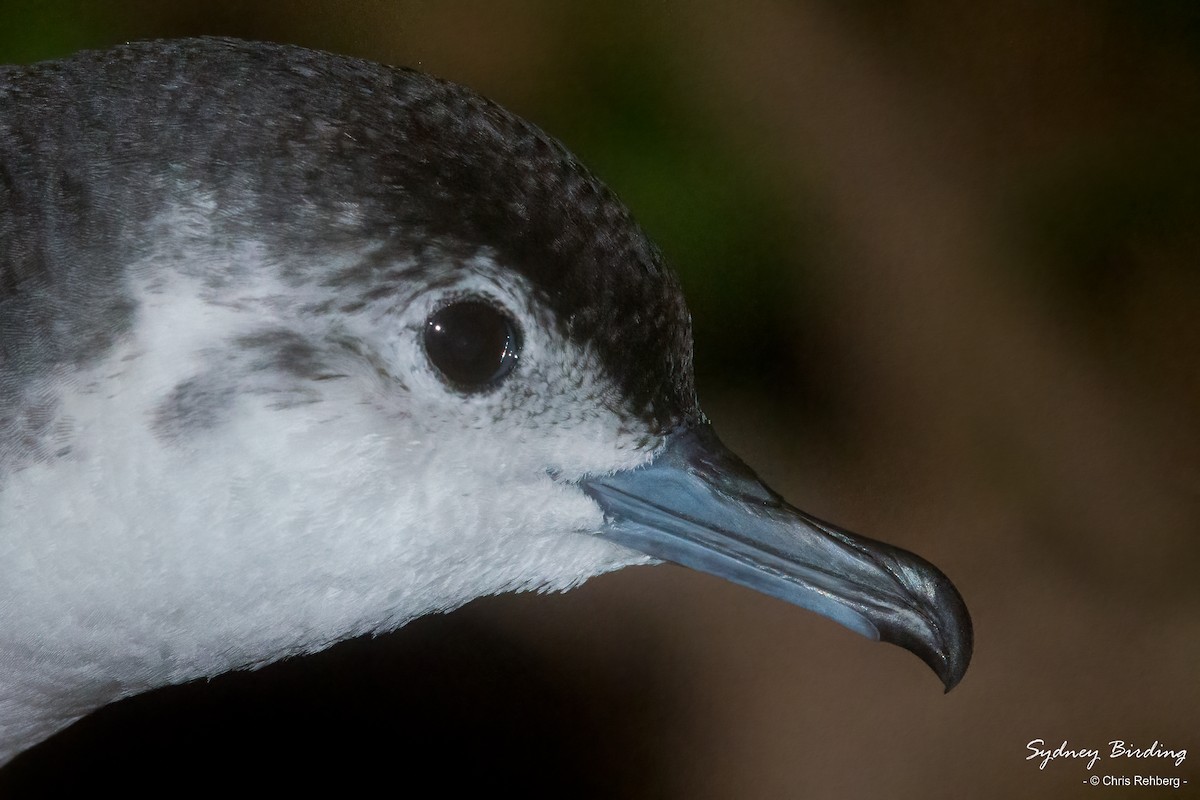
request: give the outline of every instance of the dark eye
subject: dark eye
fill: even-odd
[[[447,304],[433,313],[426,322],[424,333],[425,350],[431,362],[451,384],[462,391],[473,392],[491,388],[511,372],[518,360],[522,342],[519,328],[509,315],[487,301],[480,299],[466,299]]]

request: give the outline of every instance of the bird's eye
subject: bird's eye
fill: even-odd
[[[426,321],[424,332],[424,346],[430,362],[456,389],[468,392],[478,392],[494,387],[513,370],[520,354],[522,339],[519,327],[509,315],[480,297],[452,302],[435,311]]]

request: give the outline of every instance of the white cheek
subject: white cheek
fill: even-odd
[[[272,282],[270,268],[222,302],[205,302],[193,278],[160,271],[142,290],[135,334],[106,360],[74,376],[58,408],[72,449],[67,456],[11,474],[0,492],[0,632],[0,652],[16,652],[47,640],[63,648],[62,663],[98,665],[147,686],[219,672],[321,647],[346,636],[391,628],[421,614],[454,607],[476,596],[508,590],[565,589],[592,575],[649,559],[590,535],[603,525],[601,510],[577,488],[553,479],[632,467],[650,458],[653,445],[596,400],[608,391],[596,361],[541,328],[526,287],[491,272],[486,259],[451,289],[488,294],[503,302],[524,325],[525,345],[517,371],[493,393],[467,397],[448,390],[428,364],[418,338],[436,294],[395,297],[342,319],[337,330],[367,343],[385,371],[347,351],[347,377],[321,382],[316,403],[280,408],[264,393],[236,392],[219,424],[165,440],[154,432],[155,411],[171,389],[228,354],[221,347],[268,324],[322,338],[330,321],[295,315],[305,290]],[[27,669],[40,674],[45,660],[32,659]]]

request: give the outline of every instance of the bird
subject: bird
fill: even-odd
[[[565,147],[535,126],[465,88],[420,72],[288,45],[204,38],[135,42],[38,64],[0,67],[0,765],[104,705],[141,692],[317,652],[347,638],[384,632],[488,594],[568,589],[595,575],[636,564],[671,562],[715,575],[818,613],[861,634],[905,647],[923,660],[950,691],[970,662],[974,630],[963,598],[943,572],[915,554],[844,530],[792,506],[721,442],[696,398],[690,318],[678,278],[623,204]]]

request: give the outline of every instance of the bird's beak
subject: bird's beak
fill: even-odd
[[[969,614],[958,591],[941,571],[913,553],[839,529],[790,505],[720,442],[710,425],[704,424],[674,431],[654,460],[645,466],[607,476],[584,478],[579,485],[604,509],[606,522],[602,537],[651,556],[706,572],[817,612],[869,638],[891,642],[912,651],[934,670],[949,691],[961,680],[972,654],[973,633]]]

